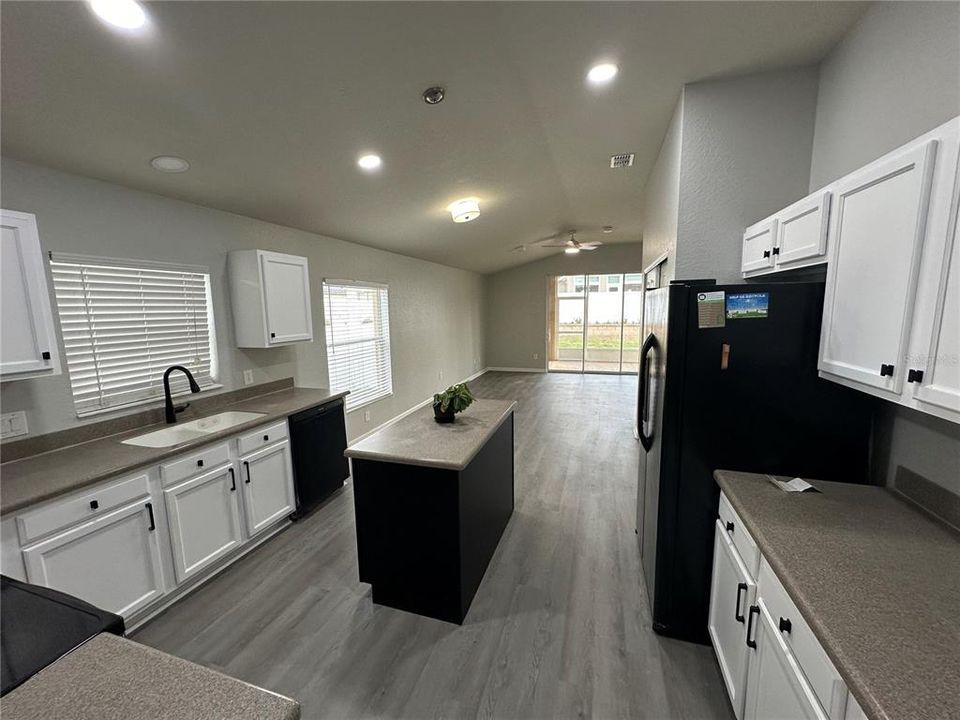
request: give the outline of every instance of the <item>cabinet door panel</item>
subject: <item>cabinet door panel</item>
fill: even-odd
[[[0,270],[2,274],[0,285],[2,316],[0,324],[0,374],[6,377],[14,377],[20,373],[41,374],[56,374],[59,370],[58,358],[59,352],[55,335],[43,261],[35,221],[32,215],[3,210],[0,216]]]
[[[774,263],[773,250],[776,233],[777,222],[775,219],[758,223],[745,231],[742,246],[742,265],[741,269],[743,273],[756,272],[772,268]]]
[[[745,616],[755,597],[755,585],[737,554],[736,549],[719,520],[715,527],[714,555],[708,626],[708,631],[717,656],[721,671],[736,718],[742,718],[746,685],[749,650],[745,643]]]
[[[829,720],[805,680],[796,662],[784,644],[775,625],[761,599],[758,603],[760,611],[754,622],[756,647],[750,662],[744,716],[745,720]]]
[[[266,310],[268,340],[272,344],[308,340],[312,339],[312,316],[307,258],[264,252],[261,256],[261,267],[264,299]]]
[[[821,371],[895,393],[900,393],[906,372],[905,355],[915,297],[916,281],[922,247],[932,168],[937,142],[931,141],[916,145],[877,162],[839,182],[829,232],[830,257],[821,341],[819,366]],[[889,366],[891,370],[882,374],[882,366]]]
[[[160,553],[155,523],[147,507],[148,497],[141,502],[131,504],[24,550],[28,581],[69,593],[106,610],[128,617],[163,594]]]
[[[238,480],[232,466],[218,468],[175,486],[165,489],[164,493],[171,539],[175,572],[178,582],[182,582],[209,566],[241,544],[242,540],[237,493]]]
[[[820,258],[826,263],[825,257],[831,193],[825,192],[808,197],[779,213],[775,254],[778,269],[786,269],[795,264],[809,264],[812,259]]]
[[[243,486],[245,511],[248,534],[253,535],[265,529],[277,521],[291,514],[295,509],[295,498],[292,477],[289,444],[285,442],[278,445],[269,447],[244,457],[242,463],[244,470]]]

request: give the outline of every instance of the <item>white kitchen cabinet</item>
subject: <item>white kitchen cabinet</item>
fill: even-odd
[[[750,661],[743,720],[829,720],[803,675],[802,671],[783,640],[775,622],[770,615],[762,599],[748,609],[750,634],[747,638],[754,654]]]
[[[183,482],[163,490],[172,550],[174,569],[177,581],[181,583],[199,573],[242,544],[243,538],[240,515],[237,471],[231,463],[207,471]]]
[[[777,270],[787,270],[826,262],[827,235],[832,193],[827,190],[815,193],[786,208],[777,214],[777,232],[773,253]]]
[[[231,251],[228,255],[228,270],[237,347],[263,348],[313,340],[312,311],[308,263],[307,258],[262,250]]]
[[[755,600],[756,584],[741,559],[721,520],[717,520],[715,527],[715,539],[708,625],[708,630],[735,715],[739,719],[743,717],[744,701],[749,657],[746,642],[746,613]]]
[[[958,147],[960,143],[960,117],[837,182],[828,236],[829,258],[819,361],[820,376],[919,410],[960,423],[960,329],[960,283],[955,246],[958,186]]]
[[[252,536],[266,529],[279,520],[292,514],[296,507],[291,458],[289,443],[285,440],[241,457],[241,463],[243,470],[243,495],[247,533]]]
[[[0,232],[2,236],[0,247],[0,294],[0,377],[3,381],[60,374],[60,358],[35,215],[7,210],[0,210]]]
[[[771,270],[774,266],[773,250],[777,232],[777,221],[775,217],[771,217],[757,223],[745,230],[742,243],[742,265],[741,269],[745,276],[756,274]]]
[[[99,607],[119,614],[127,618],[160,597],[164,592],[160,550],[155,513],[150,498],[147,496],[24,549],[23,556],[29,582],[53,588],[76,596]]]

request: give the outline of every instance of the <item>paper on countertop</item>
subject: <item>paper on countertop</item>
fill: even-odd
[[[806,491],[819,492],[817,489],[802,479],[798,477],[788,481],[780,481],[771,475],[767,475],[768,480],[784,492],[804,492]]]

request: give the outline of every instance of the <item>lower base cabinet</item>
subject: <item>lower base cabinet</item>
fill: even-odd
[[[246,525],[248,534],[252,536],[268,528],[281,519],[292,514],[297,509],[292,479],[290,446],[286,440],[245,456],[241,460],[243,471],[243,490]]]
[[[61,590],[106,610],[128,617],[163,595],[164,589],[160,549],[154,508],[148,496],[139,501],[129,504],[39,543],[23,551],[28,582]]]
[[[182,582],[197,574],[242,544],[243,540],[240,518],[236,469],[231,465],[219,467],[163,490],[172,549],[174,569],[177,581]]]

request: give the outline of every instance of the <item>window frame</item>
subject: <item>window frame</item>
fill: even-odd
[[[390,312],[389,285],[385,283],[337,278],[323,278],[321,286],[322,291],[325,347],[327,358],[328,384],[331,390],[338,392],[345,390],[350,391],[345,400],[345,412],[350,413],[393,396],[393,363],[392,340],[390,328]],[[361,288],[369,290],[376,290],[383,293],[377,303],[385,303],[386,307],[379,310],[386,322],[382,324],[383,330],[372,338],[373,343],[378,343],[385,352],[386,362],[382,362],[379,356],[374,357],[375,368],[385,364],[386,372],[386,381],[383,389],[376,394],[362,399],[355,404],[351,403],[351,398],[363,397],[358,389],[347,387],[338,387],[334,380],[335,370],[332,360],[336,354],[335,348],[339,345],[356,344],[356,341],[337,344],[332,326],[331,288]]]
[[[98,395],[97,404],[78,408],[74,385],[74,373],[67,350],[61,308],[61,297],[58,291],[55,264],[96,266],[121,270],[158,271],[199,274],[205,276],[205,305],[207,313],[207,333],[209,348],[209,374],[196,378],[203,392],[221,389],[219,359],[216,330],[215,314],[212,295],[212,274],[207,266],[139,259],[97,256],[49,251],[47,255],[50,265],[51,283],[60,331],[60,339],[65,367],[75,414],[80,419],[99,415],[119,412],[127,409],[163,403],[164,395],[162,384],[158,383],[155,390],[147,397],[139,397],[130,401],[103,405],[103,394]],[[191,394],[185,381],[171,387],[171,397],[178,397]]]

